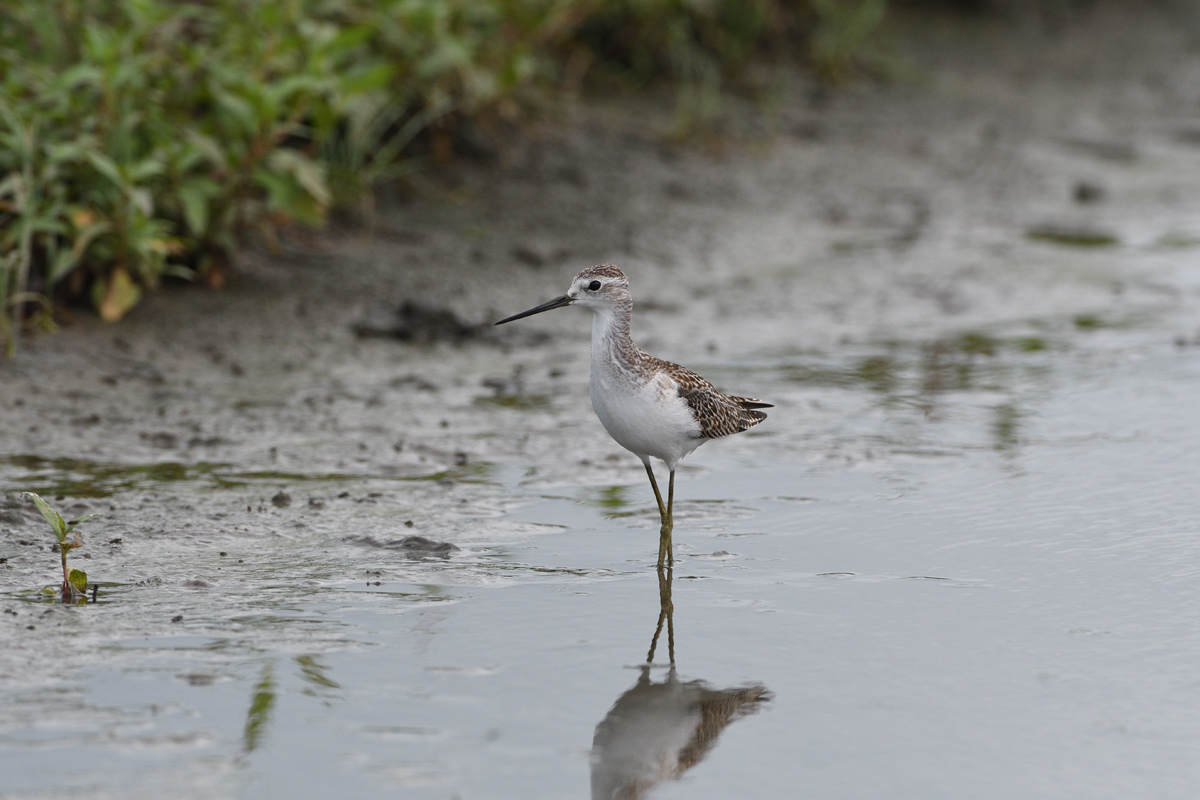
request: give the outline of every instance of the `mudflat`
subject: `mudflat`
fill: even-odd
[[[1195,433],[1200,427],[1200,14],[1184,5],[1100,3],[1063,26],[912,14],[893,24],[893,79],[823,90],[801,75],[782,75],[768,102],[729,98],[721,120],[698,141],[671,143],[669,100],[586,101],[496,144],[488,159],[417,178],[357,225],[291,234],[274,249],[247,249],[227,289],[165,288],[116,326],[75,315],[57,334],[32,336],[0,376],[0,777],[0,796],[143,797],[186,784],[196,797],[316,796],[388,788],[412,797],[551,797],[637,784],[667,797],[794,796],[798,785],[818,796],[1194,796],[1200,695],[1191,688],[1200,645]],[[663,648],[643,667],[660,615],[656,509],[639,462],[607,438],[587,403],[589,315],[569,309],[494,330],[490,322],[562,293],[580,267],[615,262],[631,277],[638,344],[776,407],[760,428],[698,449],[678,471],[672,669]],[[40,492],[67,516],[98,511],[70,558],[100,584],[96,604],[63,607],[38,592],[54,582],[59,556],[24,490]],[[676,759],[657,772],[620,754],[656,746]],[[708,739],[687,732],[695,715],[722,722]]]

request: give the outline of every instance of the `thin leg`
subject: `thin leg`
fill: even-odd
[[[674,469],[670,470],[669,485],[669,491],[667,509],[667,516],[668,520],[673,520],[673,499],[675,475]]]
[[[672,513],[673,501],[674,469],[670,473],[668,503],[664,505],[649,459],[643,461],[653,489],[660,512],[661,525],[660,532],[660,549],[658,563],[658,568],[673,565],[673,558],[671,536],[673,525]]]
[[[668,513],[667,509],[664,505],[659,488],[649,460],[647,457],[643,462],[653,489],[660,512],[660,518],[665,519]]]
[[[660,532],[660,550],[659,567],[663,565],[664,551],[667,567],[673,566],[673,545],[672,541],[673,521],[673,500],[675,472],[672,468],[670,472],[667,508]]]

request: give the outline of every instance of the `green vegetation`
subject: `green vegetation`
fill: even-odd
[[[63,576],[61,591],[64,600],[71,600],[86,593],[87,575],[82,570],[68,569],[67,560],[68,550],[82,546],[81,534],[76,532],[73,540],[68,541],[68,537],[80,523],[97,515],[90,514],[68,522],[38,495],[32,492],[25,492],[32,500],[51,528],[57,539],[60,553]]]
[[[263,664],[259,680],[252,695],[243,732],[243,742],[240,757],[244,758],[255,751],[263,743],[271,718],[271,714],[276,702],[277,690],[271,662]]]
[[[1004,403],[993,408],[992,432],[994,441],[993,447],[997,450],[1013,450],[1020,442],[1020,421],[1021,415],[1016,406],[1011,403]]]
[[[1057,245],[1079,247],[1108,247],[1120,244],[1119,238],[1108,231],[1066,227],[1051,225],[1045,225],[1032,228],[1025,233],[1030,240]]]
[[[401,175],[415,143],[437,163],[451,157],[462,124],[517,119],[537,101],[596,76],[618,76],[627,87],[662,78],[679,86],[680,106],[699,114],[724,80],[740,75],[755,58],[809,57],[821,75],[840,78],[883,13],[885,0],[291,0],[277,3],[253,0],[9,0],[0,11],[0,336],[11,355],[23,326],[53,327],[54,304],[86,297],[105,320],[118,320],[166,276],[199,277],[218,287],[238,242],[252,232],[270,237],[289,223],[320,224],[334,208],[352,208],[369,196],[372,184]]]

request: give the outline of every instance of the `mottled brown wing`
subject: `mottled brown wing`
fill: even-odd
[[[757,685],[744,688],[723,690],[704,689],[704,695],[699,703],[701,719],[689,742],[679,753],[679,772],[683,772],[702,760],[715,743],[719,735],[726,726],[739,718],[756,712],[764,704],[774,698],[772,693],[763,686]]]
[[[772,404],[763,403],[755,399],[727,395],[719,391],[708,381],[690,370],[668,362],[663,362],[670,374],[679,384],[678,394],[688,404],[700,425],[700,437],[708,439],[722,437],[742,432],[762,422],[768,415],[755,409],[773,407]]]

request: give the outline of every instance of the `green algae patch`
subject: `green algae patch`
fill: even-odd
[[[1111,247],[1120,244],[1120,238],[1110,231],[1081,227],[1076,227],[1049,225],[1031,227],[1026,233],[1026,238],[1034,241],[1061,246],[1091,248]]]

